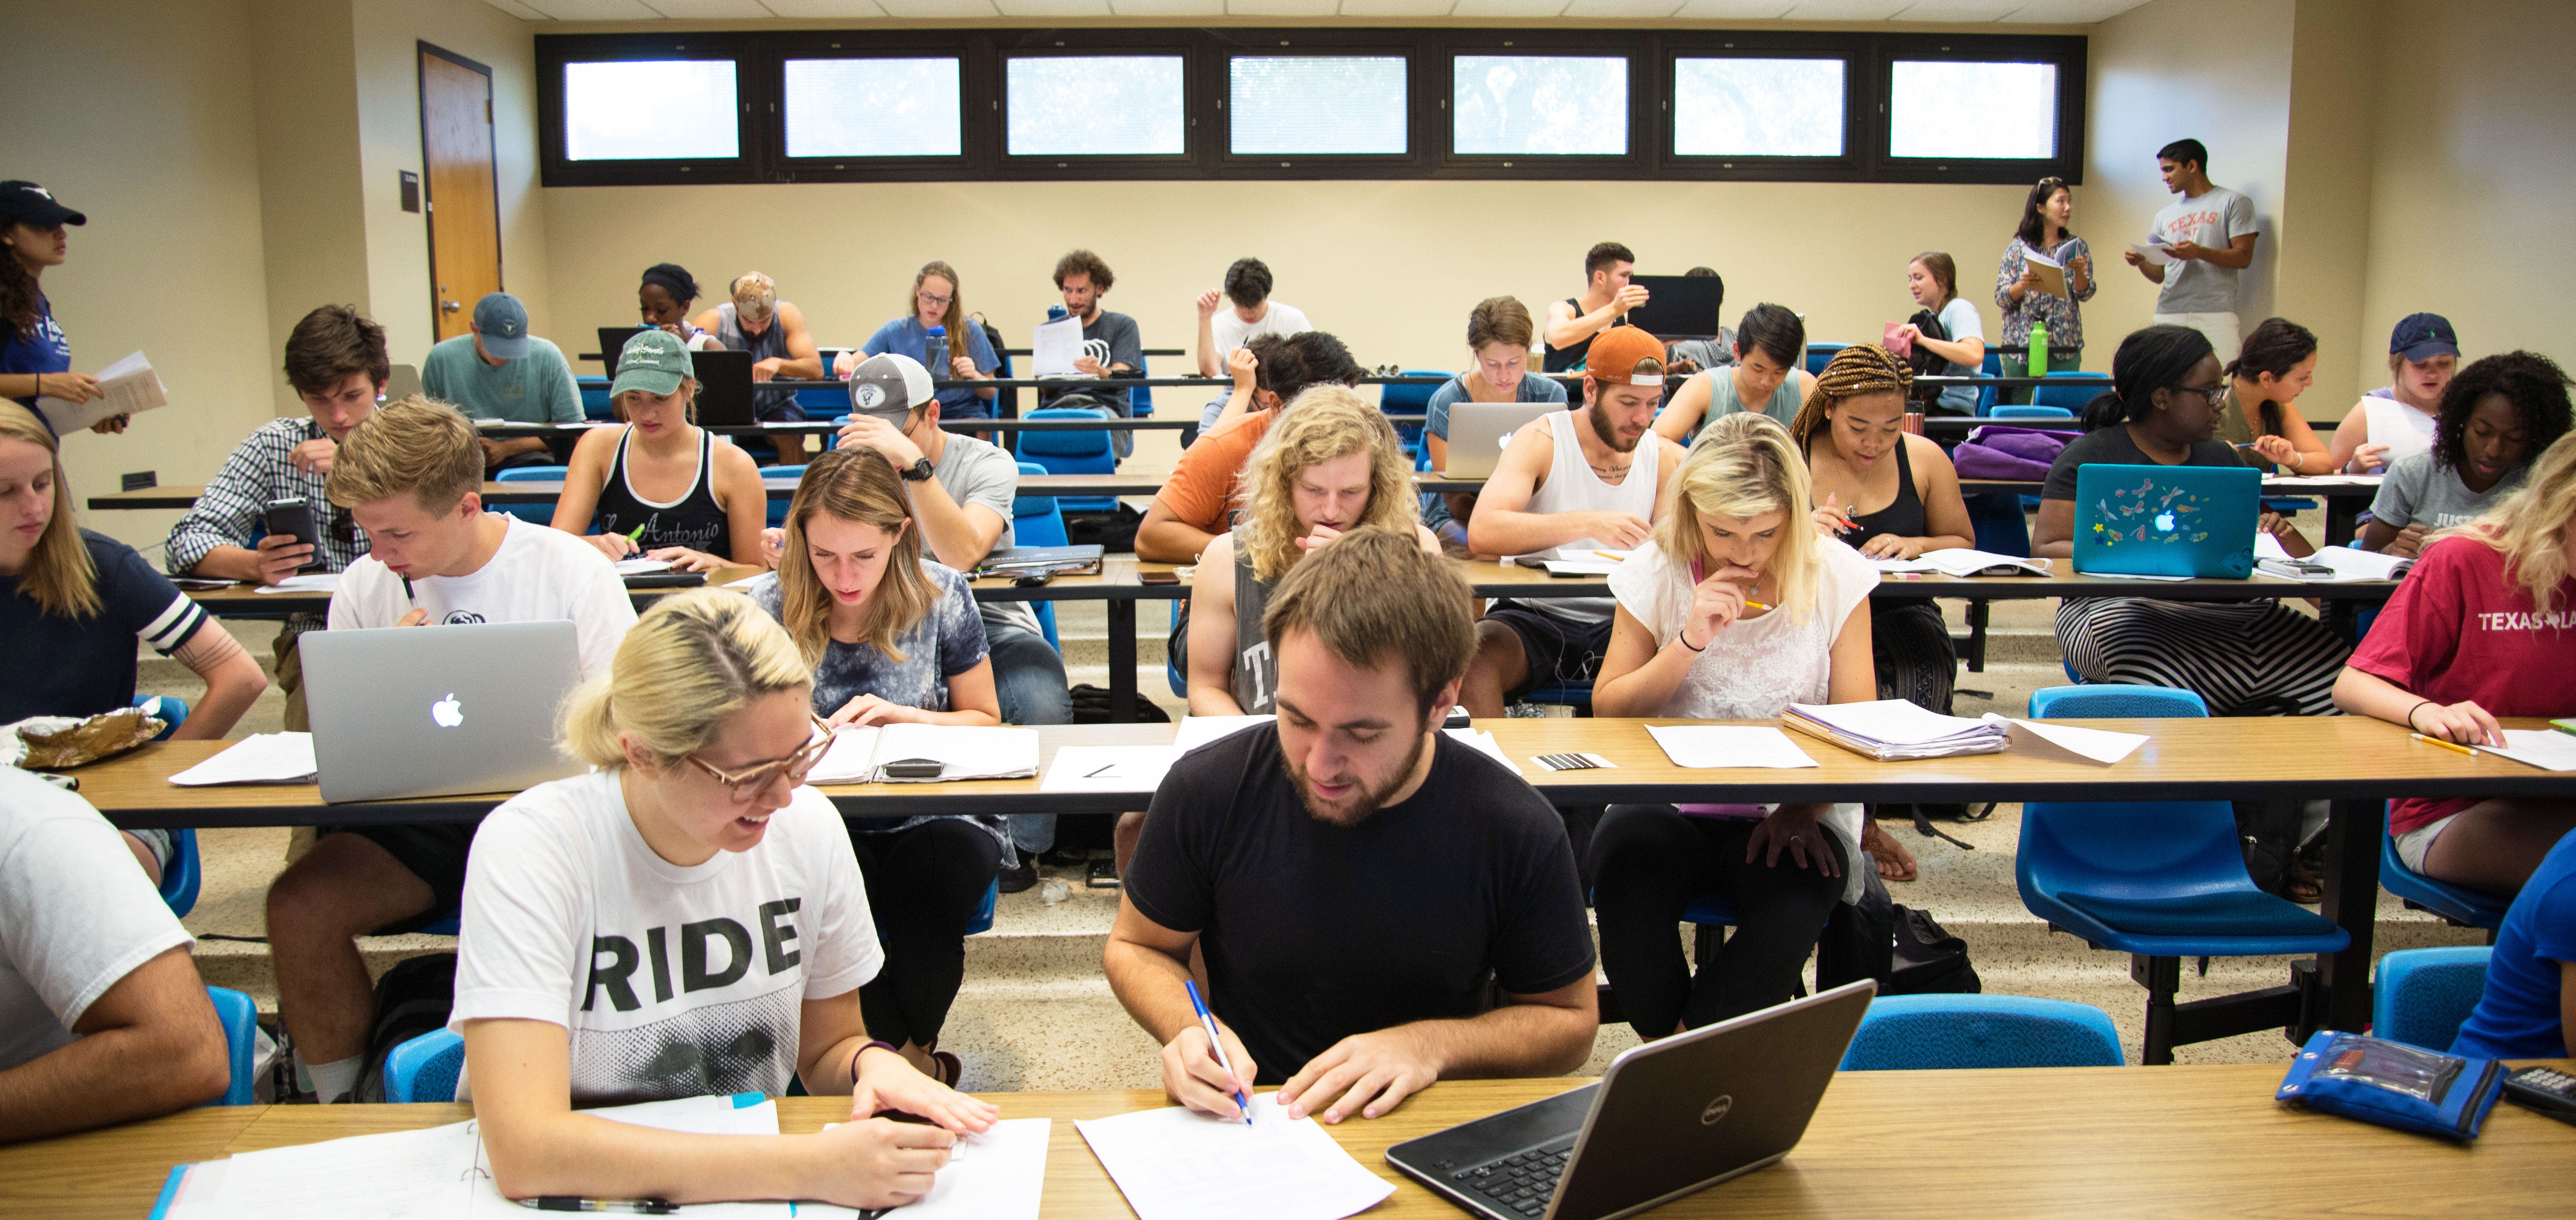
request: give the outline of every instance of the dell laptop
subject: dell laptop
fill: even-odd
[[[580,679],[574,624],[560,621],[307,632],[299,642],[321,797],[331,803],[514,791],[585,770],[555,748],[556,710]]]
[[[2085,464],[2078,469],[2072,559],[2078,574],[2179,578],[2196,577],[2245,578],[2253,573],[2262,473],[2250,467]]]
[[[1559,402],[1522,403],[1485,403],[1462,401],[1450,405],[1446,477],[1452,479],[1490,479],[1501,455],[1518,429],[1548,414],[1568,411],[1567,404]]]
[[[1614,1060],[1601,1082],[1393,1146],[1384,1154],[1391,1165],[1454,1204],[1489,1220],[1605,1220],[1628,1216],[1779,1161],[1799,1142],[1875,992],[1876,982],[1866,980],[1631,1049]]]

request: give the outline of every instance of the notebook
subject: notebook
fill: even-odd
[[[1791,704],[1782,718],[1784,724],[1849,750],[1883,761],[1934,758],[2003,751],[2008,746],[2007,726],[1990,721],[1938,714],[1902,699],[1823,705]]]
[[[880,726],[841,727],[824,757],[807,776],[807,784],[931,782],[1032,777],[1037,774],[1040,746],[1036,729],[903,723]],[[897,776],[886,774],[887,764],[924,759],[942,764],[936,776]]]
[[[2255,537],[2262,483],[2261,473],[2249,467],[2087,464],[2078,468],[2072,563],[2079,574],[2149,576],[2171,578],[2210,577],[2244,579],[2253,573]]]

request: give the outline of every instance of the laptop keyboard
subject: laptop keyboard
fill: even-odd
[[[1544,1213],[1570,1158],[1573,1141],[1569,1137],[1560,1146],[1553,1144],[1501,1158],[1451,1174],[1451,1181],[1469,1195],[1479,1196],[1499,1212],[1534,1218]]]

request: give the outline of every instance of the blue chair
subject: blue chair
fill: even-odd
[[[1116,463],[1109,430],[1034,430],[1020,433],[1020,459],[1036,463],[1052,474],[1113,474]],[[1067,419],[1082,420],[1104,420],[1110,417],[1106,411],[1089,408],[1039,408],[1028,413],[1029,420]],[[1068,512],[1115,512],[1115,497],[1058,497],[1059,507]]]
[[[766,523],[773,528],[785,525],[788,509],[793,501],[769,497],[766,501]],[[808,467],[802,464],[790,466],[774,466],[763,469],[759,472],[764,480],[774,478],[792,478],[800,481]]]
[[[596,422],[614,422],[613,400],[609,392],[614,378],[601,376],[585,376],[575,378],[586,419]]]
[[[2210,714],[2203,698],[2194,691],[2136,684],[2103,683],[2035,689],[2029,700],[2029,715],[2035,719],[2066,718],[2207,718]]]
[[[966,934],[971,935],[987,931],[992,927],[996,904],[998,899],[998,879],[985,892],[973,917],[965,929]]]
[[[240,1106],[253,1104],[255,1080],[254,1051],[258,1035],[256,1006],[249,996],[237,990],[210,986],[206,990],[225,1035],[230,1082],[220,1100],[209,1104]]]
[[[200,891],[202,874],[195,831],[189,827],[171,830],[172,851],[163,869],[159,892],[175,916],[184,917],[191,911]],[[153,740],[168,740],[187,719],[190,709],[186,702],[173,696],[153,696],[137,695],[132,704],[165,721],[165,727]]]
[[[2122,1066],[2126,1065],[2116,1030],[2106,1012],[2089,1004],[2011,995],[1946,994],[1879,997],[1873,1000],[1840,1065],[1841,1071]]]
[[[1407,384],[1389,383],[1381,386],[1381,411],[1388,415],[1424,415],[1432,393],[1439,388],[1437,384]],[[1424,427],[1420,424],[1398,425],[1396,430],[1408,453],[1421,459],[1425,451],[1423,440]],[[1403,376],[1448,378],[1456,375],[1448,371],[1404,369]]]
[[[166,726],[152,740],[167,741],[184,724],[190,713],[190,707],[185,701],[174,696],[136,695],[131,705],[145,710],[146,714],[163,720]]]
[[[1129,388],[1130,415],[1137,418],[1150,417],[1153,413],[1152,386],[1136,385]],[[1140,354],[1138,368],[1139,376],[1150,377],[1149,360]]]
[[[464,1065],[464,1048],[461,1036],[444,1028],[425,1033],[401,1043],[388,1054],[383,1072],[387,1103],[453,1103],[457,1084]]]
[[[2485,930],[2490,946],[2510,906],[2510,900],[2431,878],[2406,866],[2398,854],[2394,834],[2381,835],[2380,886],[2400,899],[2407,908],[2429,911],[2451,923]]]
[[[2096,397],[2109,387],[2110,377],[2108,373],[2075,371],[2053,372],[2046,374],[2046,382],[2032,389],[2032,405],[2058,407],[2071,415],[2080,412]]]
[[[1832,357],[1851,344],[1836,342],[1818,342],[1808,344],[1805,359],[1806,371],[1811,375],[1820,375],[1830,362]]]
[[[2347,948],[2350,936],[2331,920],[2255,887],[2245,867],[2232,807],[2224,801],[2162,801],[2154,802],[2030,802],[2024,806],[2016,865],[2017,885],[2027,910],[2094,945],[2132,954],[2132,976],[2149,989],[2142,1062],[2155,1066],[2172,1063],[2181,957],[2326,954]],[[2103,684],[2034,692],[2033,716],[2194,715],[2198,697],[2186,692],[2149,696],[2148,688]]]
[[[1987,416],[1992,414],[1999,397],[1999,387],[1991,385],[1979,386],[1975,410],[1977,416]],[[2002,376],[2001,353],[1999,346],[1987,345],[1978,373],[1987,377]]]
[[[1175,698],[1186,700],[1188,696],[1187,676],[1174,658],[1167,653],[1167,683]],[[1169,603],[1170,628],[1175,629],[1179,628],[1182,609],[1186,602],[1176,599]]]
[[[1589,681],[1535,686],[1523,695],[1520,701],[1535,704],[1563,704],[1575,707],[1577,716],[1587,717],[1591,715],[1593,684]]]
[[[1054,497],[1016,494],[1013,503],[1013,539],[1016,546],[1068,546],[1068,536],[1061,512]],[[1040,601],[1034,603],[1044,639],[1061,653],[1054,602]],[[1037,463],[1022,461],[1016,464],[1021,475],[1045,475],[1047,469]]]
[[[568,466],[560,465],[510,467],[494,474],[494,481],[502,483],[533,482],[560,482],[568,479]],[[540,525],[551,525],[556,507],[553,501],[540,502],[499,504],[488,506],[494,510]]]
[[[2073,419],[2073,412],[2063,407],[2040,405],[2004,404],[1994,407],[1990,414],[1992,418],[2003,419],[2026,418],[2045,419]]]
[[[2381,958],[2375,970],[2372,1032],[2374,1036],[2447,1053],[2461,1026],[2482,1000],[2491,949],[2485,946],[2416,949],[2391,952]]]

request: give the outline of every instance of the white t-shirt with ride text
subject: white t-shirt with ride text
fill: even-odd
[[[333,630],[393,627],[414,607],[427,608],[429,625],[570,621],[575,625],[580,671],[585,680],[606,674],[622,637],[638,618],[616,569],[598,549],[570,533],[503,516],[508,528],[500,547],[482,567],[467,576],[415,577],[408,592],[403,579],[371,555],[359,558],[342,574],[330,605],[328,627]]]
[[[83,799],[13,767],[0,767],[0,1071],[16,1067],[76,1041],[71,1029],[103,994],[141,965],[173,947],[194,943],[141,870],[116,829]]]
[[[802,1002],[845,995],[876,976],[884,961],[846,826],[828,799],[811,787],[798,787],[754,847],[686,867],[666,861],[647,844],[631,819],[615,770],[540,784],[505,803],[483,822],[473,842],[463,895],[456,991],[448,1029],[481,1019],[525,1019],[563,1026],[569,1033],[571,1101],[586,1106],[752,1091],[781,1096],[796,1070]]]
[[[2258,232],[2252,201],[2240,193],[2216,186],[2199,197],[2179,199],[2156,213],[2149,235],[2150,243],[2170,245],[2186,240],[2211,249],[2228,249],[2236,237]],[[2240,270],[2219,267],[2202,259],[2181,260],[2164,268],[2165,276],[2155,310],[2157,314],[2236,313]],[[2235,353],[2222,353],[2222,359],[2232,359]]]

